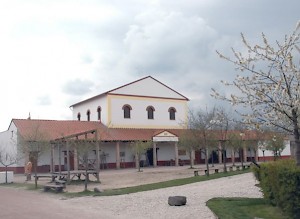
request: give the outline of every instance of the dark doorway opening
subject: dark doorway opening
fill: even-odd
[[[153,148],[149,148],[148,150],[147,148],[146,154],[146,158],[148,162],[149,167],[150,166],[153,166]],[[157,156],[157,152],[159,148],[156,148],[156,158]]]

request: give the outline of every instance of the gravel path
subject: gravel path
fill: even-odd
[[[213,180],[175,187],[126,195],[107,197],[86,197],[64,200],[65,207],[70,206],[80,209],[87,210],[92,213],[98,212],[100,219],[102,212],[105,219],[104,215],[108,215],[112,218],[122,218],[127,219],[154,218],[171,218],[215,218],[213,214],[206,205],[206,202],[210,199],[214,197],[262,197],[261,191],[255,185],[255,180],[252,173],[245,174]],[[169,196],[173,196],[174,195],[182,195],[187,197],[187,205],[178,207],[168,205],[167,201]],[[88,216],[84,218],[90,218]]]

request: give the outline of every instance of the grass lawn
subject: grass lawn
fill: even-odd
[[[216,214],[218,218],[223,219],[252,219],[256,218],[271,219],[288,219],[291,217],[285,216],[279,208],[269,205],[267,201],[262,198],[214,198],[207,201],[207,206]]]

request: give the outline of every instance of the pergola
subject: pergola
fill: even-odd
[[[76,176],[79,177],[83,174],[87,179],[90,174],[94,175],[99,183],[100,181],[99,177],[100,163],[100,157],[99,153],[100,147],[98,137],[98,132],[96,128],[92,130],[86,131],[66,136],[61,137],[51,141],[51,152],[50,171],[53,178],[57,177],[62,178],[66,178],[68,183]],[[78,158],[77,149],[75,146],[75,144],[80,147],[84,147],[87,146],[86,142],[90,145],[94,144],[94,146],[96,153],[96,160],[92,170],[85,168],[85,170],[78,170]],[[67,171],[62,171],[61,164],[61,147],[65,147],[66,151],[67,165]],[[71,170],[70,166],[70,151],[72,148],[74,151],[74,170]],[[55,161],[54,157],[56,148],[58,152],[58,159],[59,163],[58,168],[58,172],[55,171]],[[83,148],[83,150],[90,150],[90,146],[89,148]]]

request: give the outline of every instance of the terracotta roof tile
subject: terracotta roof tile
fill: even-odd
[[[19,134],[28,139],[28,136],[35,130],[41,133],[45,134],[48,140],[53,140],[93,130],[97,130],[98,134],[98,139],[104,141],[123,141],[146,140],[152,140],[154,136],[158,135],[164,131],[167,131],[179,137],[185,131],[182,129],[148,129],[126,128],[109,128],[100,122],[94,121],[87,121],[65,120],[44,120],[22,119],[13,119],[11,123],[14,123],[18,129]],[[246,131],[243,139],[256,139],[256,131]],[[220,139],[225,139],[221,137],[223,133],[219,131],[214,131]],[[228,131],[227,135],[228,134],[233,132],[236,133],[240,133],[240,131]]]

